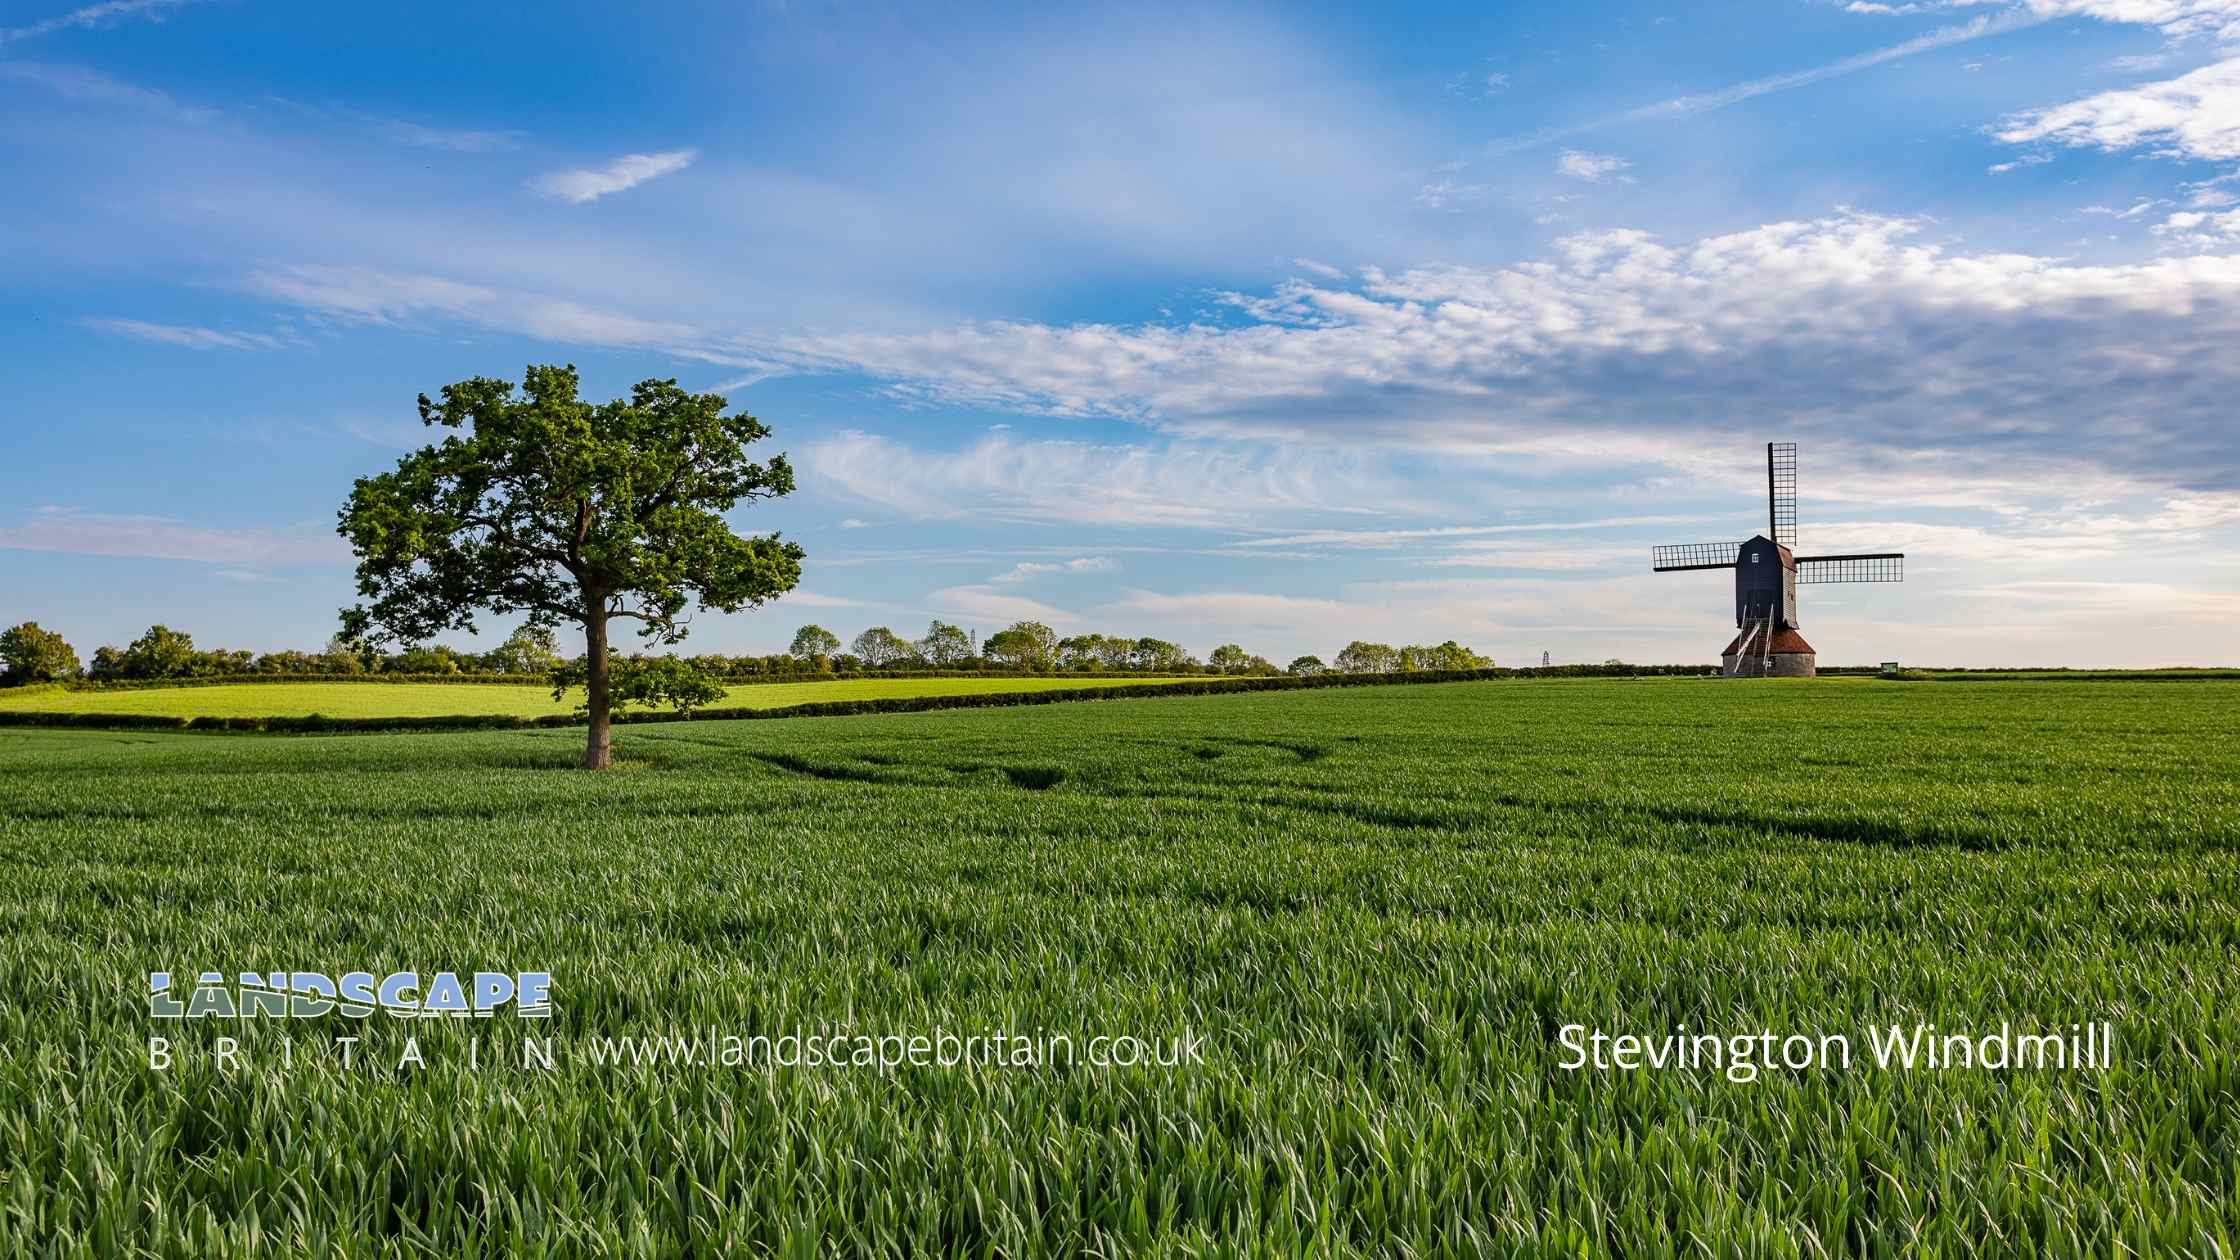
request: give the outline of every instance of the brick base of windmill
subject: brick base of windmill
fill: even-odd
[[[1779,628],[1773,635],[1769,650],[1757,641],[1763,625],[1746,628],[1738,633],[1721,654],[1722,674],[1731,677],[1767,677],[1808,678],[1816,676],[1816,651],[1795,628]]]

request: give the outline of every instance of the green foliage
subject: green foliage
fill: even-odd
[[[1286,673],[1298,676],[1316,676],[1325,672],[1326,666],[1320,658],[1312,655],[1303,655],[1293,659],[1287,668]]]
[[[1451,639],[1435,646],[1408,645],[1398,649],[1399,659],[1398,669],[1408,671],[1441,671],[1481,669],[1493,666],[1493,660],[1465,647]],[[1615,665],[1623,663],[1613,661],[1607,663]]]
[[[188,675],[194,672],[195,649],[190,635],[157,623],[126,646],[116,668],[120,676],[130,678],[162,678]]]
[[[724,698],[728,692],[719,679],[685,660],[672,656],[630,656],[612,660],[611,697],[617,713],[635,706],[685,716]],[[552,699],[562,701],[570,690],[586,686],[587,670],[582,661],[566,663],[552,670]],[[587,705],[578,703],[576,712],[584,713]]]
[[[560,666],[563,658],[557,638],[552,628],[530,622],[517,627],[505,641],[485,655],[481,665],[490,671],[513,675],[547,675]]]
[[[454,674],[460,672],[458,653],[445,646],[412,645],[390,658],[383,667],[386,671],[413,674]]]
[[[60,634],[43,628],[35,622],[27,621],[0,632],[0,685],[16,686],[60,680],[76,676],[81,671],[81,662],[76,653]]]
[[[687,633],[679,618],[689,603],[731,613],[790,590],[799,577],[800,548],[775,538],[734,535],[721,515],[738,504],[782,496],[793,489],[793,473],[782,455],[754,464],[746,450],[770,431],[752,416],[722,414],[728,403],[721,395],[693,395],[662,379],[640,382],[629,399],[595,405],[579,400],[574,367],[532,367],[520,391],[510,382],[480,377],[443,388],[441,403],[420,396],[422,423],[453,432],[401,460],[395,472],[358,480],[337,527],[358,555],[359,593],[371,602],[344,611],[345,633],[420,640],[450,629],[472,630],[475,612],[526,613],[532,625],[628,618],[655,642],[677,642]]]
[[[0,731],[0,993],[0,1085],[1,1249],[58,1255],[1361,1255],[1768,1256],[2240,1255],[2231,1046],[2240,1043],[2239,687],[2221,683],[1779,684],[1629,680],[1316,690],[831,722],[633,724],[619,738],[631,774],[570,777],[559,731],[326,739]],[[366,1020],[355,1068],[339,1067],[324,1028],[213,1020],[180,1033],[191,1056],[167,1074],[147,1069],[146,972],[156,968],[396,965],[552,970],[557,1068],[523,1073],[514,1021]],[[1704,1072],[1564,1073],[1554,1031],[1570,1021],[1623,1031],[1842,1030],[1926,1018],[1949,1030],[2099,1016],[2118,1023],[2114,1072],[1784,1072],[1741,1086]],[[1207,1036],[1205,1064],[1185,1071],[613,1068],[587,1061],[592,1038],[792,1029],[874,1032],[1006,1029]],[[214,1068],[208,1045],[239,1037],[242,1069]],[[397,1068],[408,1035],[429,1066]]]
[[[1175,671],[1195,666],[1195,660],[1179,645],[1155,638],[1145,637],[1133,641],[1127,656],[1128,667],[1142,670],[1159,671]]]
[[[1395,672],[1401,667],[1400,652],[1388,645],[1355,640],[1338,653],[1331,666],[1338,672],[1349,674],[1375,674]]]
[[[912,645],[885,626],[876,626],[859,633],[851,644],[851,653],[868,668],[878,669],[908,661],[916,655]]]
[[[989,637],[983,648],[983,653],[988,659],[1006,667],[1020,670],[1043,671],[1053,668],[1059,661],[1059,639],[1049,626],[1035,621],[1019,621]]]
[[[822,626],[812,624],[800,627],[793,639],[788,653],[798,660],[805,662],[830,657],[839,651],[841,640]]]
[[[972,643],[966,631],[959,627],[936,619],[930,623],[926,636],[917,644],[917,654],[935,669],[954,668],[974,655]]]
[[[1136,639],[1092,633],[1063,639],[1058,644],[1060,664],[1067,669],[1096,669],[1119,670],[1132,668]]]

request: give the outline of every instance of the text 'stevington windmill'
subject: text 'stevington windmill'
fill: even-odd
[[[1768,443],[1769,533],[1740,542],[1669,545],[1653,549],[1653,571],[1662,572],[1716,569],[1735,569],[1735,614],[1738,633],[1722,654],[1723,673],[1731,677],[1810,677],[1816,673],[1816,653],[1798,630],[1796,588],[1801,585],[1847,582],[1901,582],[1904,554],[1897,552],[1796,556],[1796,444]]]

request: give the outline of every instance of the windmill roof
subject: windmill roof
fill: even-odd
[[[1781,544],[1762,533],[1753,537],[1752,541],[1763,540],[1771,544],[1776,550],[1785,566],[1794,567],[1794,555],[1792,547]]]
[[[1772,654],[1817,654],[1815,650],[1794,627],[1783,627],[1774,632],[1770,650]],[[1751,633],[1751,627],[1740,630],[1721,655],[1731,655],[1742,651],[1744,643]],[[1753,642],[1750,646],[1753,653],[1762,652],[1767,649]]]

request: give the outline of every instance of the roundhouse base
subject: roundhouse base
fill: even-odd
[[[1722,656],[1723,673],[1729,677],[1764,677],[1807,678],[1816,677],[1816,654],[1811,652],[1776,652],[1769,657],[1753,654],[1745,656],[1731,653]]]

